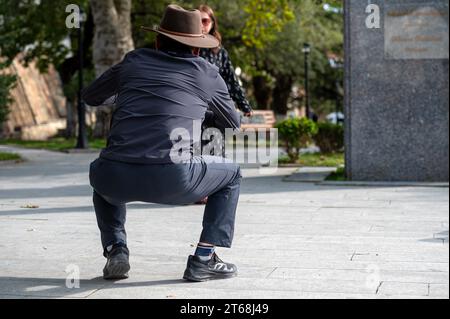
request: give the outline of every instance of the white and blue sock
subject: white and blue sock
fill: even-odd
[[[196,249],[195,254],[201,261],[209,261],[212,257],[214,253],[215,249],[215,247],[213,246],[204,246],[199,244]]]

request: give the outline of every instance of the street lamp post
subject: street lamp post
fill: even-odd
[[[339,115],[339,91],[340,83],[339,78],[336,78],[335,82],[336,94],[336,107],[335,105],[336,111],[335,109],[336,117],[336,124],[340,123],[339,122],[338,113]],[[344,67],[344,64],[337,59],[335,58],[330,58],[329,61],[330,67],[336,70],[341,69],[345,68]]]
[[[335,107],[336,117],[336,124],[339,124],[339,108],[340,104],[339,97],[339,81],[337,78],[335,82],[336,94],[336,103]]]
[[[86,131],[86,113],[84,101],[82,100],[83,80],[83,73],[84,63],[83,56],[84,52],[83,43],[83,33],[84,13],[80,7],[80,25],[78,29],[78,46],[79,66],[78,75],[79,81],[78,86],[78,133],[76,149],[84,149],[88,148],[88,143]]]
[[[305,96],[306,112],[306,116],[309,120],[311,117],[311,105],[310,101],[309,82],[309,55],[311,51],[311,47],[309,43],[304,43],[303,49],[302,51],[304,54],[305,66],[304,64],[305,70]]]

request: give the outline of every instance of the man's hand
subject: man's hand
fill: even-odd
[[[244,114],[244,117],[252,117],[253,115],[253,111],[249,111],[251,112],[244,112],[243,116]]]

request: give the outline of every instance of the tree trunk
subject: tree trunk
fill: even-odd
[[[257,102],[258,108],[265,109],[270,109],[270,105],[272,90],[265,77],[261,76],[254,76],[252,82],[253,82],[254,94],[255,98]]]
[[[0,122],[0,140],[4,138],[6,138],[5,133],[4,123],[2,122]]]
[[[293,79],[288,76],[281,76],[276,78],[276,85],[273,91],[273,97],[272,108],[276,114],[286,115],[288,108],[288,103],[292,88],[293,84]]]
[[[65,137],[68,138],[73,138],[77,136],[77,112],[76,105],[74,102],[67,100],[66,103],[67,116],[66,119],[66,126]]]
[[[93,49],[93,58],[97,78],[108,69],[122,60],[126,53],[134,49],[131,27],[131,0],[90,0],[92,12],[94,19],[95,29]],[[93,133],[95,137],[106,137],[109,131],[112,114],[112,107],[101,107],[96,110],[96,115],[97,119]]]

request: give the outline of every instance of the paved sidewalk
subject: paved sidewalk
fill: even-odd
[[[88,166],[97,154],[67,154],[34,150],[20,150],[0,146],[0,151],[14,150],[29,160],[25,163],[0,165],[0,298],[54,297],[59,298],[378,298],[449,298],[449,193],[448,188],[335,186],[310,183],[283,182],[283,178],[295,172],[296,168],[282,168],[275,174],[263,177],[256,168],[245,168],[233,249],[218,249],[221,258],[238,264],[240,275],[234,279],[203,283],[188,283],[181,280],[187,258],[200,234],[203,206],[175,207],[141,203],[130,203],[127,225],[132,267],[129,280],[112,283],[103,281],[100,276],[105,261],[102,255],[88,181]],[[73,274],[80,271],[80,288],[70,289],[66,287],[67,270]]]

